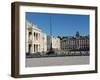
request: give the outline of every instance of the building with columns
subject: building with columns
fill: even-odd
[[[89,36],[88,35],[86,36],[80,36],[79,32],[77,32],[75,36],[68,36],[59,38],[61,39],[61,49],[64,50],[76,50],[85,51],[89,51]]]
[[[26,37],[25,35],[26,39],[25,37],[26,41],[25,39],[26,52],[27,54],[31,54],[39,52],[46,52],[47,50],[47,35],[43,32],[42,31],[42,30],[38,28],[38,26],[27,21],[26,20],[26,25],[25,23],[26,29],[26,35],[25,33]]]

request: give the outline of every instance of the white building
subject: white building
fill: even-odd
[[[26,28],[26,35],[25,33],[26,37],[26,41],[25,39],[26,47],[26,53],[31,53],[32,54],[38,52],[46,52],[47,50],[47,35],[46,34],[42,32],[43,31],[36,26],[38,25],[35,25],[27,21],[26,22],[26,26],[25,24]]]
[[[89,51],[89,36],[88,35],[84,36],[80,35],[78,31],[75,36],[70,36],[62,37],[61,40],[61,49],[64,50],[79,50],[82,51],[80,50]]]
[[[60,50],[61,49],[60,46],[60,38],[53,36],[47,36],[47,49],[50,50],[51,46],[51,41],[52,43],[52,48],[55,50]]]

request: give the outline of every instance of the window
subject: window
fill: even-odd
[[[29,47],[29,55],[31,53],[31,49],[32,45],[30,43],[28,49]]]

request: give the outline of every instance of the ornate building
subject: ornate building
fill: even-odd
[[[80,36],[79,32],[77,32],[75,36],[62,37],[60,38],[61,40],[61,49],[64,50],[76,50],[85,51],[89,51],[89,36]]]
[[[26,52],[27,54],[31,54],[39,52],[46,52],[47,50],[47,35],[46,34],[42,32],[43,31],[36,26],[38,25],[35,25],[27,21],[26,22],[26,26],[25,24],[26,28],[26,39],[25,43],[26,47]]]

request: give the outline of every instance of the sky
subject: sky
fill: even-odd
[[[52,25],[51,24],[52,28],[52,35],[57,36],[72,36],[76,34],[76,32],[79,32],[81,36],[82,35],[88,35],[89,33],[89,15],[81,15],[67,14],[58,14],[44,13],[38,13],[30,12],[26,12],[26,20],[27,20],[32,23],[37,25],[38,27],[39,28],[45,33],[49,35],[50,35],[50,22]]]

